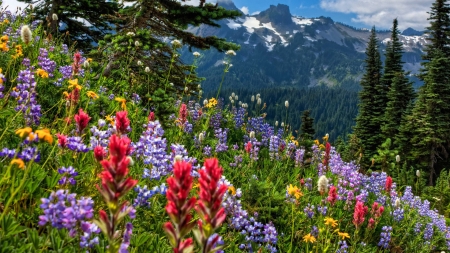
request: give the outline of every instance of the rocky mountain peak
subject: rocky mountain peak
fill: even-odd
[[[274,25],[277,26],[290,25],[293,23],[291,18],[292,16],[290,12],[289,6],[284,4],[278,4],[277,6],[273,5],[270,5],[270,8],[258,14],[258,19],[262,22],[266,23],[270,22]]]

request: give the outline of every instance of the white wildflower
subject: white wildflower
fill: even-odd
[[[52,19],[53,21],[57,21],[58,19],[58,15],[55,13],[52,14]]]
[[[151,72],[150,71],[150,69],[147,65],[147,67],[145,67],[144,71],[147,73]]]
[[[198,52],[193,52],[194,57],[199,57],[200,55],[200,53]]]
[[[236,54],[234,50],[228,50],[226,53],[226,55],[236,56]]]
[[[328,190],[328,180],[325,175],[323,175],[319,178],[318,183],[318,190],[321,194],[325,194]]]
[[[25,44],[29,44],[32,40],[32,33],[30,27],[28,25],[24,25],[23,27],[22,25],[21,32],[21,36],[22,40]]]
[[[289,103],[286,99],[285,103],[285,107],[288,108],[289,107]]]

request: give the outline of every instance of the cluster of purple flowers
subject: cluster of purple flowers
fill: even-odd
[[[222,205],[224,207],[228,217],[230,217],[229,223],[230,227],[238,231],[245,236],[246,244],[241,244],[239,248],[242,250],[246,249],[250,252],[254,251],[252,243],[256,243],[260,247],[262,243],[266,243],[266,248],[271,252],[277,252],[275,246],[277,243],[278,238],[276,229],[272,223],[263,224],[259,222],[257,222],[255,218],[250,216],[246,210],[244,210],[240,201],[241,193],[240,189],[238,189],[235,196],[229,193],[230,192],[225,193]],[[222,181],[228,186],[232,186],[229,182],[225,180]],[[257,213],[255,213],[255,217],[257,217]]]
[[[26,125],[33,125],[31,124],[40,125],[41,110],[41,106],[37,103],[36,82],[34,77],[33,68],[27,68],[29,69],[19,71],[17,79],[17,85],[15,89],[10,93],[12,97],[17,99],[17,105],[15,109],[16,111],[20,111],[24,113],[26,122]]]
[[[339,241],[339,244],[340,248],[335,252],[338,253],[347,253],[348,246],[345,240],[341,240],[343,241]]]
[[[93,233],[97,234],[101,231],[97,226],[86,221],[93,218],[94,211],[93,207],[94,203],[92,199],[83,197],[79,199],[76,199],[76,193],[70,193],[66,190],[59,190],[56,192],[52,192],[48,198],[41,198],[42,203],[40,207],[43,211],[43,215],[39,216],[39,225],[43,226],[49,223],[53,227],[59,229],[68,229],[70,237],[75,237],[78,233],[82,234],[80,240],[80,247],[86,247],[98,244],[98,238],[89,239]]]
[[[244,123],[244,119],[245,113],[246,112],[245,108],[240,107],[240,108],[237,109],[234,116],[235,126],[237,129],[241,128]]]
[[[68,166],[70,167],[63,167],[58,169],[58,173],[64,176],[57,182],[61,185],[65,185],[69,183],[72,185],[76,185],[76,181],[74,177],[78,175],[78,174],[72,166]]]
[[[147,129],[145,131],[140,137],[139,141],[131,144],[133,150],[132,154],[136,156],[136,158],[142,158],[145,165],[152,167],[150,169],[146,168],[144,170],[143,178],[158,179],[161,177],[166,175],[172,171],[171,160],[171,156],[167,154],[167,140],[163,137],[164,131],[159,121],[151,121],[146,125]]]
[[[273,134],[270,138],[269,149],[269,155],[271,160],[275,160],[274,159],[278,160],[280,159],[280,155],[279,153],[281,146],[282,142],[278,136],[274,135]]]
[[[78,136],[69,136],[71,137],[67,137],[67,145],[66,145],[68,149],[72,150],[72,151],[85,153],[89,151],[91,149],[86,145],[84,144],[82,138]]]
[[[134,191],[138,193],[138,195],[136,199],[134,199],[133,206],[135,207],[139,206],[150,207],[150,202],[147,201],[152,197],[157,194],[165,195],[167,190],[167,188],[165,184],[161,184],[163,185],[153,187],[152,189],[148,189],[147,184],[143,187],[139,186],[139,185],[134,188]]]
[[[90,129],[91,134],[92,132],[92,136],[90,138],[90,148],[92,149],[96,147],[97,146],[101,146],[106,149],[108,148],[109,142],[109,138],[116,132],[115,127],[109,124],[108,123],[108,128],[105,130],[99,130],[102,129],[106,126],[106,121],[101,119],[98,122],[98,126],[92,126]]]
[[[123,234],[123,239],[118,252],[121,253],[128,253],[128,246],[129,248],[132,232],[133,227],[132,223],[128,222],[125,226],[125,230]]]
[[[241,165],[243,161],[243,159],[242,155],[235,155],[234,158],[234,162],[229,164],[231,168],[232,167],[237,167]]]
[[[228,130],[227,128],[223,129],[221,128],[219,128],[215,130],[215,137],[218,138],[218,142],[216,146],[215,150],[217,153],[222,152],[224,152],[228,150],[227,141],[227,136]]]
[[[387,249],[389,247],[389,243],[391,239],[392,226],[383,226],[382,229],[380,241],[379,240],[378,246],[383,247],[385,249]]]
[[[40,52],[38,58],[38,65],[44,70],[48,73],[49,77],[53,77],[54,75],[53,73],[56,68],[56,62],[51,60],[49,58],[47,49],[43,48],[40,48],[39,51]]]
[[[307,217],[310,219],[314,216],[314,209],[315,209],[314,205],[312,205],[308,203],[308,204],[304,209],[304,211]]]
[[[223,117],[222,116],[222,112],[220,111],[211,116],[210,120],[209,125],[215,129],[213,130],[216,130],[220,128],[221,122]]]
[[[20,151],[17,153],[17,157],[21,159],[25,162],[28,162],[32,160],[35,162],[39,162],[40,160],[40,154],[37,148],[38,147],[32,147],[28,146],[30,147],[25,147]],[[15,157],[16,155],[16,150],[12,149],[4,148],[0,151],[0,157],[7,157],[11,159]]]

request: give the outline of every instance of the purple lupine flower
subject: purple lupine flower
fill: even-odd
[[[212,148],[208,145],[204,147],[203,150],[203,155],[207,157],[208,157],[212,155]]]
[[[383,247],[385,249],[387,249],[389,247],[389,243],[391,238],[392,227],[390,226],[383,226],[382,231],[380,235],[381,236],[380,240],[378,244],[378,246]]]
[[[303,163],[303,158],[305,153],[305,149],[301,148],[299,149],[297,149],[295,153],[295,166],[298,167],[302,165]]]
[[[76,181],[74,177],[78,175],[78,174],[72,166],[68,166],[70,167],[63,167],[59,169],[58,168],[58,173],[62,175],[65,175],[57,182],[61,185],[64,185],[68,183],[72,184],[70,185],[75,185],[76,183]]]
[[[318,206],[317,209],[319,213],[323,216],[325,216],[327,213],[327,206]]]
[[[137,93],[133,93],[132,95],[132,99],[131,99],[134,104],[139,104],[142,100],[138,94]]]
[[[131,144],[133,150],[131,154],[136,156],[136,158],[141,158],[146,166],[151,166],[151,170],[145,167],[144,171],[143,178],[157,179],[168,174],[172,171],[171,163],[173,160],[170,155],[167,154],[167,140],[163,137],[164,131],[160,123],[156,120],[157,121],[149,121],[146,126],[146,129],[140,137],[138,142]]]
[[[404,209],[402,208],[398,208],[394,210],[392,214],[394,219],[394,221],[399,222],[403,220],[404,216]]]
[[[237,167],[242,164],[243,160],[243,159],[242,155],[237,155],[235,156],[234,157],[234,162],[229,164],[231,168],[232,167]]]
[[[90,150],[89,147],[84,144],[81,137],[77,136],[69,136],[71,137],[67,137],[67,148],[73,151],[77,152],[81,152],[85,153],[89,151]]]
[[[215,137],[218,138],[218,143],[216,146],[216,150],[215,150],[217,153],[226,151],[228,150],[227,141],[227,134],[229,129],[225,128],[226,129],[219,128],[215,130]]]
[[[314,205],[312,205],[308,203],[308,204],[304,209],[304,211],[307,217],[310,219],[314,216],[314,209],[315,209]]]
[[[23,160],[26,162],[33,160],[35,161],[33,162],[39,162],[40,160],[40,154],[37,148],[38,147],[25,147],[18,153],[17,157]]]
[[[53,77],[54,75],[53,73],[56,68],[56,62],[49,59],[48,55],[48,51],[44,48],[40,48],[39,51],[40,52],[38,58],[38,65],[49,74],[49,77]]]
[[[311,235],[317,238],[319,234],[319,230],[317,226],[313,226],[310,233]]]
[[[211,116],[210,123],[209,121],[210,126],[214,128],[214,130],[218,130],[220,127],[222,119],[222,111],[221,113],[220,111],[215,114]]]
[[[61,49],[61,53],[66,54],[70,53],[69,52],[69,50],[67,44],[62,44],[61,47],[62,51]]]
[[[234,116],[235,126],[236,130],[237,129],[241,128],[244,123],[245,112],[246,112],[245,108],[240,107],[242,108],[237,109],[237,111]]]
[[[40,121],[40,117],[42,116],[40,111],[41,109],[40,105],[37,104],[36,83],[33,72],[33,68],[27,68],[29,69],[19,71],[18,77],[16,79],[18,83],[15,90],[10,93],[12,97],[17,98],[17,105],[14,110],[23,112],[25,117],[26,125],[30,125],[32,124],[39,125]]]
[[[90,230],[86,227],[89,225],[86,221],[92,219],[94,210],[93,207],[94,203],[91,198],[82,197],[77,200],[76,198],[76,194],[70,193],[66,190],[59,190],[56,192],[52,192],[48,198],[41,198],[42,203],[40,207],[43,211],[43,215],[39,216],[39,220],[38,225],[43,226],[49,223],[53,228],[62,229],[64,228],[68,230],[70,235],[74,236],[81,232],[86,237],[87,230]],[[86,240],[81,240],[86,246]]]
[[[280,158],[279,151],[281,142],[280,141],[279,137],[275,135],[272,135],[270,138],[269,151],[269,155],[271,160],[275,160],[273,159],[279,160]]]
[[[340,248],[335,252],[338,253],[347,253],[348,246],[345,240],[341,240],[343,241],[339,241],[339,246]]]
[[[99,239],[97,236],[91,239],[92,235],[95,234],[99,234],[101,231],[99,227],[96,224],[84,221],[81,221],[81,225],[80,226],[83,233],[80,237],[80,247],[83,248],[91,248],[99,244]]]
[[[433,225],[432,223],[427,223],[427,224],[424,231],[424,240],[429,241],[427,242],[431,241],[434,232]]]
[[[121,253],[128,253],[128,246],[129,248],[132,232],[133,227],[132,223],[128,222],[125,226],[125,230],[123,234],[123,239],[118,252]]]
[[[134,199],[133,206],[135,207],[139,206],[150,207],[150,202],[147,201],[152,197],[157,194],[165,195],[167,190],[167,188],[165,184],[161,184],[163,185],[153,187],[151,190],[148,189],[146,184],[144,187],[136,186],[134,189],[138,194],[136,199]]]

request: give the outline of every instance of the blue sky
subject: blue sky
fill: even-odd
[[[262,11],[266,9],[271,5],[276,5],[280,3],[289,5],[292,14],[307,17],[327,16],[332,18],[333,20],[343,22],[352,26],[369,28],[375,25],[377,29],[390,29],[393,18],[398,18],[400,29],[405,29],[411,27],[417,30],[423,30],[430,24],[426,19],[430,16],[426,13],[430,10],[431,4],[436,0],[232,0],[238,8],[251,14],[258,11]],[[19,3],[15,0],[7,0],[3,2],[15,9],[15,7],[24,3]],[[198,0],[187,0],[194,4],[198,3]],[[206,1],[215,3],[218,0],[208,0]]]

